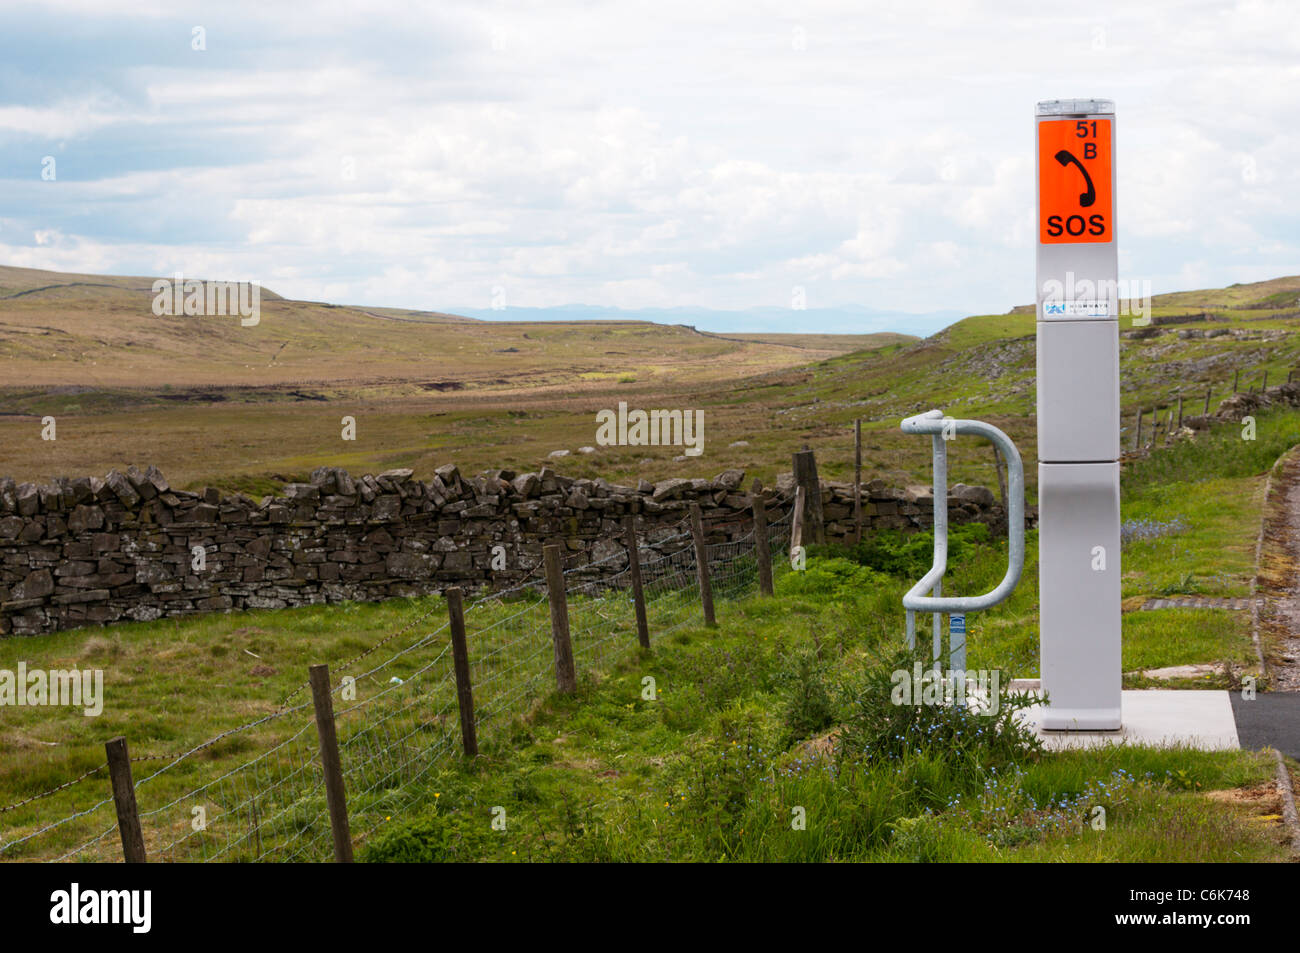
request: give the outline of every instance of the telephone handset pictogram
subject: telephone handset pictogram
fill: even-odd
[[[1078,168],[1083,177],[1087,187],[1085,192],[1079,195],[1079,206],[1086,208],[1092,206],[1096,200],[1096,191],[1092,180],[1088,172],[1081,162],[1068,150],[1062,149],[1055,154],[1055,159],[1064,167],[1073,164]]]

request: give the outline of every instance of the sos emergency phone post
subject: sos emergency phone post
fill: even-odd
[[[1039,472],[1040,684],[1048,702],[1038,726],[1045,730],[1118,731],[1121,724],[1118,307],[1113,104],[1106,99],[1040,101],[1035,118],[1037,157],[1037,417]],[[903,598],[908,646],[916,647],[916,613],[931,612],[934,668],[939,671],[943,656],[942,613],[954,615],[947,658],[955,671],[965,670],[966,612],[988,608],[1008,597],[1018,581],[1023,563],[1023,480],[1019,453],[1004,432],[982,421],[952,419],[934,410],[903,420],[903,432],[932,436],[934,462],[935,550],[932,568]],[[1008,569],[1001,583],[988,593],[968,598],[941,595],[947,560],[947,439],[962,433],[983,436],[997,445],[1008,465]]]
[[[1114,144],[1116,115],[1112,101],[1097,99],[1040,101],[1035,118],[1037,153],[1037,421],[1039,472],[1039,566],[1041,686],[1048,700],[1040,727],[1049,730],[1110,731],[1121,728],[1121,667],[1118,302]]]

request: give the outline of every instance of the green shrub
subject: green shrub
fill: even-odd
[[[914,817],[900,818],[892,825],[893,833],[890,843],[891,851],[898,859],[911,863],[928,863],[951,862],[954,858],[953,832],[946,828],[938,817],[930,814],[924,814]]]
[[[888,575],[916,580],[931,568],[933,558],[934,536],[933,531],[911,532],[889,529],[876,531],[864,536],[863,541],[851,546],[837,544],[817,545],[808,547],[809,558],[843,559]],[[966,560],[976,548],[991,545],[988,527],[980,522],[950,526],[948,535],[949,545],[949,565],[954,565]]]
[[[943,704],[895,703],[895,671],[913,672],[916,664],[928,669],[928,654],[919,649],[913,653],[903,649],[869,667],[857,686],[851,691],[848,718],[839,740],[840,755],[876,761],[901,761],[920,755],[931,755],[945,762],[944,771],[964,765],[970,777],[982,776],[984,769],[1021,762],[1043,750],[1036,734],[1016,717],[1017,712],[1038,702],[1027,693],[1011,693],[1008,680],[999,681],[996,712],[977,711],[974,707]]]
[[[849,597],[882,585],[888,582],[872,569],[844,557],[809,558],[807,569],[781,574],[776,583],[777,595]]]
[[[1300,441],[1300,419],[1294,409],[1271,409],[1258,412],[1255,440],[1244,440],[1242,424],[1235,422],[1223,422],[1206,431],[1197,433],[1193,439],[1176,441],[1172,447],[1162,449],[1125,465],[1120,491],[1125,500],[1139,497],[1150,490],[1178,483],[1192,483],[1220,478],[1234,478],[1252,476],[1267,472],[1281,454]]]
[[[481,856],[484,835],[477,827],[469,828],[461,822],[458,816],[439,812],[435,809],[414,818],[390,822],[362,848],[359,859],[364,862],[379,863],[433,863],[477,860]],[[478,827],[487,827],[484,821]]]
[[[692,693],[702,704],[705,711],[717,711],[735,700],[768,688],[771,676],[768,660],[761,646],[755,643],[745,643],[740,645],[725,648],[709,647],[683,660],[680,681],[692,686]],[[682,696],[674,696],[673,701],[688,704],[692,700]]]
[[[787,742],[802,740],[830,728],[836,722],[837,710],[827,678],[828,667],[815,651],[805,650],[797,652],[788,659],[787,667],[778,672],[776,680],[781,689],[782,703],[782,720],[788,732]]]
[[[735,853],[742,830],[738,823],[748,809],[762,779],[770,776],[775,748],[770,713],[755,705],[735,705],[717,716],[717,733],[705,744],[693,752],[690,761],[683,766],[684,775],[670,781],[678,791],[679,807],[708,857]]]

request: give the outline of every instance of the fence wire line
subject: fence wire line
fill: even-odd
[[[139,815],[157,844],[149,854],[170,860],[271,859],[328,859],[332,851],[312,712],[290,735],[239,764]],[[378,692],[335,712],[354,829],[366,836],[378,828],[412,785],[459,747],[459,718],[448,641],[441,640],[441,650],[402,679],[395,676]],[[552,673],[548,658],[553,647],[547,594],[529,577],[509,589],[483,595],[466,607],[467,624],[493,607],[498,612],[520,597],[525,605],[473,629],[473,645],[481,650],[470,659],[476,726],[489,726],[505,714],[520,714],[519,702],[542,695]],[[630,563],[614,572],[583,578],[629,556],[623,547],[598,560],[581,562],[563,570],[574,658],[586,669],[602,669],[637,646],[631,610]],[[657,554],[641,561],[644,594],[653,631],[663,635],[698,621],[698,573],[691,531],[662,534],[687,524],[689,516],[638,542],[638,550]],[[705,546],[714,593],[727,600],[744,594],[757,579],[755,528],[751,519],[748,534]],[[0,846],[0,854],[100,811],[107,823],[98,834],[57,856],[58,861],[86,854],[118,829],[110,797]],[[176,756],[146,756],[132,760],[168,760],[165,765],[135,784],[136,791],[221,741],[313,707],[302,702],[228,729]],[[444,622],[353,680],[368,679],[437,640],[450,626]],[[793,505],[786,505],[784,514],[767,522],[773,561],[787,540]],[[442,605],[438,603],[342,666],[352,665],[392,639],[415,628]],[[12,805],[10,809],[62,790],[103,770],[103,764],[75,780]],[[203,799],[206,825],[192,824],[184,805]],[[680,541],[684,544],[667,553],[661,547]],[[338,694],[346,680],[331,688]]]
[[[357,662],[371,654],[381,646],[407,632],[442,607],[435,602],[428,610],[406,625],[382,639],[349,660],[332,667],[332,673],[345,671]],[[532,580],[544,571],[544,562],[539,560],[529,575],[521,582],[510,588],[492,593],[488,598],[498,598],[520,591],[533,584]],[[599,561],[564,570],[564,574],[594,567],[617,556],[616,552]],[[302,683],[281,702],[282,707],[307,688],[307,683]],[[675,528],[690,520],[688,516],[667,528]],[[571,557],[566,558],[580,559],[583,553],[576,553]]]
[[[387,643],[413,628],[443,607],[436,601],[431,607],[416,618],[352,658],[331,668],[331,674],[339,674]],[[56,786],[0,808],[0,814],[7,813],[76,785],[104,771],[108,766],[106,761],[80,775]],[[544,567],[540,561],[529,577],[511,588],[492,592],[469,605],[466,611],[529,589],[534,585],[532,580]],[[372,675],[396,659],[425,644],[430,638],[446,629],[446,623],[437,630],[424,636],[371,670],[355,678],[359,679]],[[184,754],[190,754],[207,747],[232,734],[255,727],[265,722],[269,718],[259,718],[223,732]],[[599,560],[564,569],[564,575],[593,569],[621,556],[617,551]],[[165,754],[132,756],[130,762],[137,763],[156,761],[175,762],[186,755]],[[307,683],[302,683],[281,701],[279,710],[270,717],[291,713],[304,706],[287,708],[288,703],[304,689]],[[689,515],[678,522],[659,529],[675,529],[689,521]],[[689,533],[670,536],[652,543],[657,546]],[[0,853],[10,846],[22,842],[25,838],[0,845]],[[583,554],[575,553],[573,558],[580,558]]]
[[[137,787],[199,751],[209,748],[223,739],[258,726],[276,718],[306,708],[305,704],[278,711],[224,731],[180,754],[132,756],[132,763],[163,760],[170,762],[163,768],[138,783]],[[75,785],[103,771],[107,766],[106,762],[74,779],[0,809],[0,813],[11,811]],[[430,639],[447,629],[446,622],[433,632],[429,633],[369,671],[361,674],[358,679],[371,676],[401,657],[428,643]],[[77,812],[31,834],[0,845],[0,853],[29,839],[93,811],[108,802],[103,799],[85,811]],[[393,638],[408,631],[441,607],[436,602],[430,609],[362,653],[344,663],[344,667],[354,663]],[[526,580],[511,589],[503,590],[486,595],[467,607],[467,611],[480,608],[512,594],[530,589],[532,584]],[[564,571],[565,576],[593,569],[618,558],[626,558],[626,554],[615,551],[601,560],[575,565]],[[641,543],[642,550],[691,536],[688,531]],[[672,525],[654,528],[660,533],[677,529],[691,520],[688,515]],[[670,554],[644,563],[647,570],[652,571],[654,564],[678,555]],[[630,566],[615,575],[621,577],[630,572]]]

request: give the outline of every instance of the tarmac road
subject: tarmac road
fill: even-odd
[[[1254,700],[1243,700],[1240,690],[1229,693],[1241,747],[1256,750],[1272,746],[1291,758],[1300,759],[1300,692],[1282,692],[1258,693]]]

